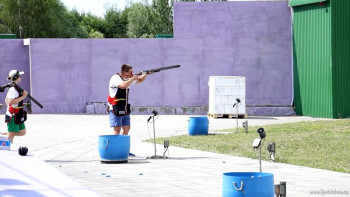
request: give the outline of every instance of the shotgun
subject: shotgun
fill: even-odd
[[[153,73],[155,72],[159,72],[163,70],[174,69],[174,68],[178,68],[181,66],[179,65],[172,65],[174,66],[169,66],[157,68],[153,69],[145,70],[141,72],[138,74],[136,75],[147,74]]]
[[[10,83],[0,87],[0,92],[4,92],[5,88],[14,87],[19,91],[22,93],[24,90],[17,84],[13,82],[11,83]],[[43,108],[43,106],[35,99],[29,94],[27,94],[27,97],[41,108]]]

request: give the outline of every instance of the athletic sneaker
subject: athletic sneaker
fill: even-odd
[[[135,157],[135,154],[131,153],[129,153],[129,156],[131,156]]]

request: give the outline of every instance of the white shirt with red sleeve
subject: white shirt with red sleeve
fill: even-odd
[[[9,110],[10,100],[11,99],[15,99],[19,97],[19,93],[17,91],[14,87],[10,87],[7,93],[5,100],[5,102],[7,106],[6,115],[11,116],[12,116],[12,115]],[[12,107],[14,108],[18,107],[18,104],[13,104]]]
[[[123,80],[118,74],[114,74],[111,78],[109,84],[109,95],[112,99],[115,96],[118,90],[118,86],[123,82]],[[108,103],[110,111],[111,110],[113,110],[113,106],[112,105]],[[130,84],[133,85],[137,82],[135,81],[137,80],[133,81],[134,82]]]

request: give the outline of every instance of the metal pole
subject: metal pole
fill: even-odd
[[[262,172],[261,159],[261,149],[263,141],[262,139],[261,142],[259,153],[259,160],[260,172]]]
[[[237,116],[236,121],[237,119],[236,124],[237,122],[236,127],[236,132],[238,133],[239,132],[238,129],[238,102],[236,105],[236,111],[237,115],[236,113]]]
[[[21,8],[21,4],[19,0],[17,2],[19,6],[18,5],[19,10],[18,8],[19,18],[19,22],[18,20],[19,24],[19,28],[20,38],[22,38],[22,33],[21,18],[20,10]]]
[[[156,142],[155,133],[155,129],[154,116],[153,117],[153,124],[154,138],[154,143],[155,153],[155,157],[157,155],[156,152]]]

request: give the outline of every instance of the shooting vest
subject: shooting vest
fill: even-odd
[[[129,114],[130,114],[131,110],[130,108],[130,104],[128,103],[128,99],[129,89],[124,89],[118,88],[116,95],[113,96],[115,97],[111,97],[111,95],[108,96],[108,101],[111,106],[112,104],[113,109],[113,113],[117,116],[123,116]]]
[[[12,117],[8,117],[8,115],[6,115],[5,120],[6,124],[7,123],[11,122],[11,118],[13,117],[15,118],[15,122],[16,124],[20,124],[26,121],[27,119],[27,112],[23,110],[23,99],[22,101],[18,103],[17,107],[13,107],[10,103],[9,106],[9,111],[12,115]],[[16,99],[22,96],[24,94],[20,91],[15,87],[14,87],[18,93],[19,95]]]

